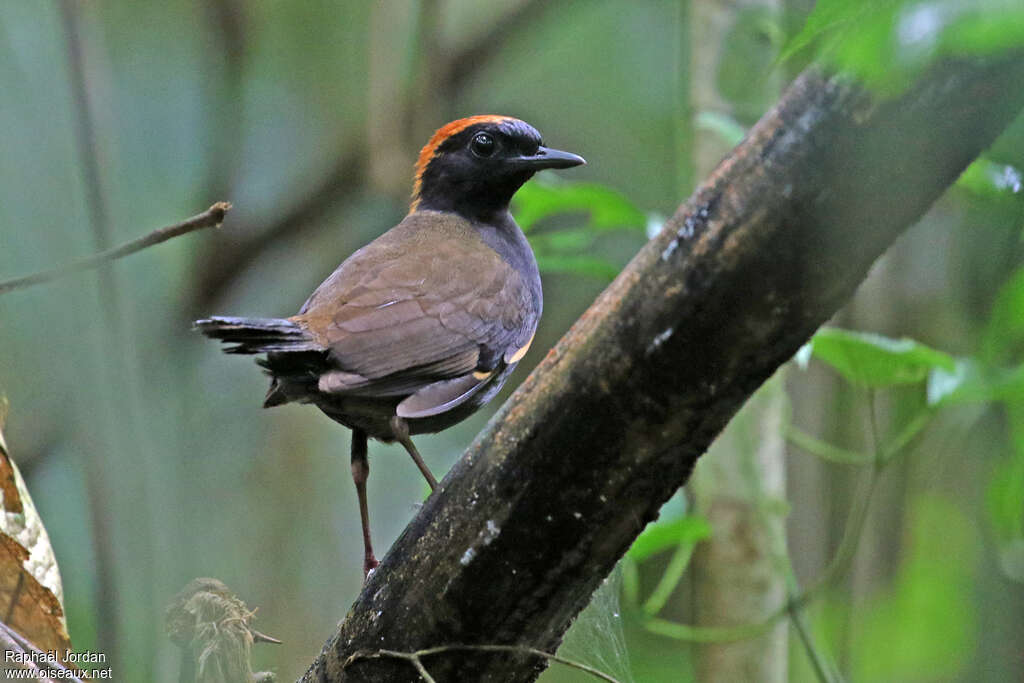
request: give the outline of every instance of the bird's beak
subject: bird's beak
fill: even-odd
[[[540,146],[534,155],[519,157],[518,163],[532,171],[538,171],[544,169],[564,169],[586,164],[585,159],[578,155],[572,153]]]

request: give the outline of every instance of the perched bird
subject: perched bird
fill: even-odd
[[[311,295],[297,315],[286,319],[213,317],[194,323],[201,333],[229,344],[226,353],[267,354],[258,362],[272,378],[263,407],[292,402],[311,403],[352,431],[351,468],[359,502],[364,542],[364,570],[367,574],[377,566],[371,543],[366,490],[368,437],[403,445],[433,490],[438,484],[419,454],[409,435],[438,432],[464,419],[494,397],[531,344],[542,309],[541,283],[536,262],[527,240],[508,211],[512,195],[538,170],[568,168],[586,163],[582,157],[543,146],[540,134],[526,122],[506,116],[476,116],[451,122],[438,130],[418,155],[410,212],[399,224],[346,259]]]

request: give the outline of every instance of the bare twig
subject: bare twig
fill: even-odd
[[[806,625],[800,609],[794,606],[790,613],[791,621],[807,654],[812,667],[820,683],[835,683],[837,679],[832,668],[827,662]]]
[[[522,654],[540,657],[586,673],[609,683],[620,683],[617,679],[597,669],[573,660],[535,648],[511,645],[460,645],[456,644],[427,648],[412,652],[404,652],[389,650],[362,651],[352,654],[342,666],[343,670],[360,660],[388,658],[409,661],[427,683],[435,683],[434,679],[425,668],[421,658],[452,652],[484,652]]]
[[[157,229],[139,238],[132,240],[121,245],[58,267],[0,282],[0,294],[51,281],[70,274],[99,267],[114,260],[124,257],[178,236],[204,228],[219,227],[223,221],[226,213],[232,208],[229,202],[217,202],[205,211],[179,223]]]

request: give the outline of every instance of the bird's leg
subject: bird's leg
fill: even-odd
[[[353,429],[351,447],[351,471],[357,494],[360,511],[364,546],[364,573],[367,577],[379,564],[373,553],[368,515],[366,484],[369,475],[367,435],[363,430]]]
[[[410,437],[407,423],[401,417],[395,416],[391,418],[391,427],[396,440],[404,447],[426,480],[432,491],[436,490],[438,483],[436,479],[429,469],[417,450]]]

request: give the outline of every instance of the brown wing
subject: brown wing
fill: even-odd
[[[529,290],[522,277],[489,247],[461,219],[413,214],[391,231],[352,256],[319,287],[294,320],[308,329],[329,351],[330,361],[338,370],[321,378],[320,390],[383,396],[410,394],[437,381],[493,369],[511,350],[513,354],[520,340],[528,339],[536,325]]]

